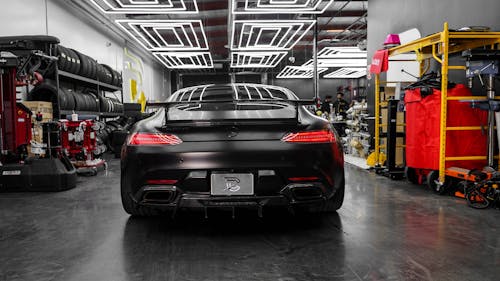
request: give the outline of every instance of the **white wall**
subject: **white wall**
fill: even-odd
[[[125,47],[135,54],[139,53],[127,41],[116,36],[111,36],[106,30],[106,26],[97,27],[84,20],[81,15],[77,15],[66,6],[55,0],[0,0],[0,5],[3,11],[0,21],[0,36],[31,35],[51,35],[59,38],[63,46],[72,48],[92,57],[101,63],[107,64],[121,72],[123,68],[123,51]],[[170,91],[170,83],[164,80],[169,78],[169,74],[153,57],[141,57],[144,65],[144,74],[143,89],[148,100],[163,100]],[[130,101],[129,89],[124,88],[124,100]]]

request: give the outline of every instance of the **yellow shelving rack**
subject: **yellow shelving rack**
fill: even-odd
[[[481,130],[481,127],[447,127],[447,101],[452,100],[473,100],[486,99],[486,97],[469,96],[455,97],[448,97],[447,91],[448,77],[449,70],[466,70],[465,66],[449,66],[449,55],[455,53],[470,49],[482,47],[488,47],[495,48],[496,44],[500,44],[500,32],[453,31],[449,31],[448,24],[445,21],[443,31],[415,40],[409,43],[388,49],[389,57],[410,52],[415,52],[417,60],[420,64],[420,68],[421,76],[425,71],[425,62],[430,63],[429,60],[433,59],[441,64],[441,93],[440,132],[439,169],[439,183],[444,185],[445,179],[445,162],[457,160],[467,161],[472,160],[485,160],[487,156],[470,155],[472,156],[450,157],[446,157],[446,132],[453,130]],[[381,84],[380,78],[380,74],[375,74],[375,159],[379,159],[380,147],[380,92],[379,88]]]

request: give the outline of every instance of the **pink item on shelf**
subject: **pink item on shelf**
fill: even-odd
[[[384,42],[384,45],[399,45],[400,43],[399,35],[397,34],[389,34]]]

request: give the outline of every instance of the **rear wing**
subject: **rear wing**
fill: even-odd
[[[248,102],[250,103],[255,102],[276,102],[287,103],[295,106],[296,112],[295,118],[298,122],[299,112],[299,107],[307,105],[314,105],[316,101],[312,100],[300,99],[295,100],[275,99],[257,99],[253,100],[245,99],[229,99],[227,100],[206,100],[184,101],[158,102],[147,102],[145,107],[158,108],[165,108],[165,122],[169,121],[168,120],[168,111],[171,106],[187,104],[199,104],[222,103]]]
[[[316,101],[312,100],[308,100],[302,99],[295,100],[275,99],[258,99],[253,100],[245,99],[233,99],[229,100],[205,100],[183,101],[161,102],[147,102],[146,105],[148,107],[163,107],[167,108],[173,105],[187,104],[191,104],[218,103],[242,102],[282,102],[287,103],[298,106],[305,105],[314,105]]]

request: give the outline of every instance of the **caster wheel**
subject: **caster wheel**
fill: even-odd
[[[434,170],[430,172],[427,176],[427,186],[437,194],[442,195],[443,195],[448,192],[448,187],[449,183],[445,182],[441,185],[436,182],[439,180],[439,171]]]

